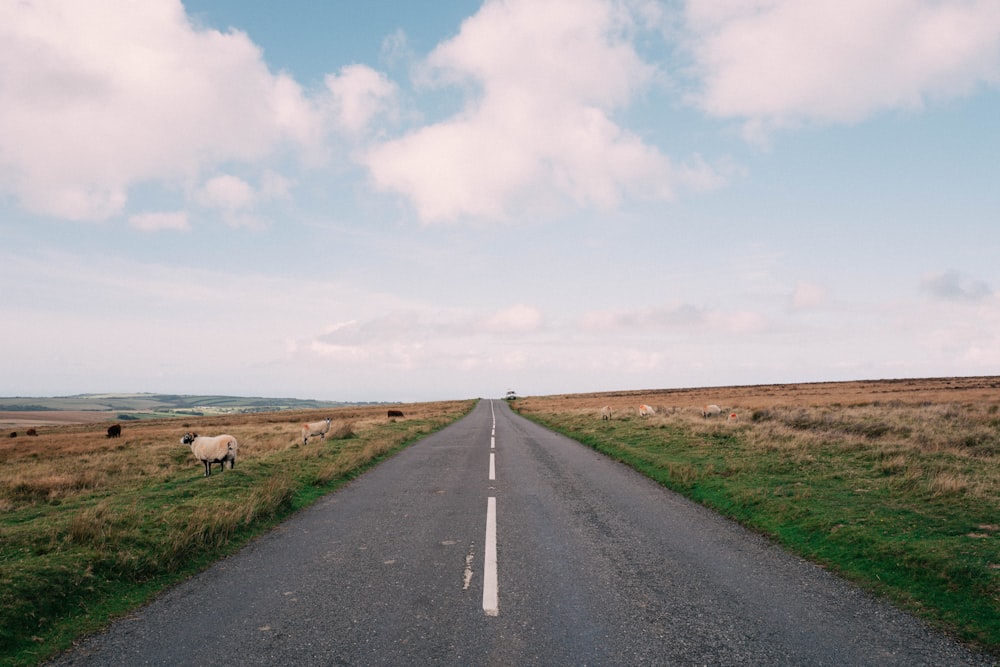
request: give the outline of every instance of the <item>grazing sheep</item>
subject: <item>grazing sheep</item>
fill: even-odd
[[[9,436],[11,438],[16,438],[17,436],[17,435],[16,431],[12,432],[11,432]]]
[[[721,414],[721,408],[717,405],[711,404],[704,406],[701,412],[703,418],[707,418]]]
[[[31,436],[36,436],[38,435],[36,429],[32,428],[30,428],[26,431],[26,435]]]
[[[387,413],[388,418],[393,418],[397,417],[401,418],[404,417],[404,413],[399,410],[389,409]]]
[[[321,440],[325,440],[326,436],[330,429],[331,421],[331,417],[324,420],[306,423],[302,427],[303,446],[307,444],[310,437],[316,436],[320,436]]]
[[[108,427],[107,432],[107,438],[113,438],[120,437],[122,428],[120,424],[115,424]]]
[[[200,436],[195,433],[186,433],[181,440],[182,444],[189,445],[194,455],[204,463],[206,477],[211,475],[211,464],[216,463],[221,464],[221,469],[225,470],[225,464],[228,460],[230,469],[234,468],[238,445],[236,438],[230,435],[208,436]]]
[[[639,416],[644,417],[651,415],[655,415],[655,409],[651,406],[643,404],[639,406]]]
[[[611,406],[605,406],[601,408],[601,416],[602,420],[611,420],[612,416],[612,410]]]

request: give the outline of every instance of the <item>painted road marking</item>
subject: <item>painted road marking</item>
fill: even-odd
[[[483,595],[483,608],[487,616],[495,616],[499,615],[496,540],[496,497],[488,497],[486,533],[485,540],[484,582]]]
[[[496,498],[491,496],[488,500],[484,556],[483,609],[487,616],[499,616],[498,593],[498,579],[496,533]],[[491,400],[492,425],[490,447],[494,451],[495,445],[496,419],[493,400]],[[489,480],[493,481],[496,479],[495,454],[491,451],[489,467]]]

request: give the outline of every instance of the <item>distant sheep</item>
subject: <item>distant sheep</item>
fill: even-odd
[[[26,435],[29,436],[36,436],[38,435],[36,429],[32,428],[31,428],[26,431]]]
[[[611,406],[603,406],[601,409],[601,416],[602,420],[611,420],[612,416],[612,410]]]
[[[656,413],[655,409],[651,406],[643,404],[639,406],[639,416],[644,417],[651,415],[655,415]]]
[[[16,438],[17,436],[17,435],[16,431],[12,432],[11,432],[9,436],[11,438]]]
[[[390,409],[387,413],[388,418],[392,418],[397,417],[401,418],[404,417],[404,413],[400,410]]]
[[[733,412],[729,414],[728,419],[729,422],[737,422],[739,419],[738,414],[734,412]]]
[[[704,406],[701,412],[703,418],[707,418],[717,416],[721,413],[721,408],[717,405],[712,404]]]
[[[211,464],[219,463],[223,471],[228,460],[230,469],[234,469],[238,446],[236,438],[230,435],[208,436],[200,436],[195,433],[186,433],[181,440],[182,444],[189,445],[196,458],[202,461],[205,467],[205,476],[211,476]]]
[[[122,428],[120,424],[115,424],[108,427],[107,432],[107,438],[115,438],[120,437]]]
[[[303,445],[307,445],[309,437],[320,436],[321,440],[325,440],[326,436],[330,429],[331,421],[331,417],[324,420],[306,423],[302,427],[302,433]]]

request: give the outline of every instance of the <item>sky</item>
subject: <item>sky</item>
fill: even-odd
[[[309,398],[342,401],[414,401],[622,390],[1000,374],[1000,3],[991,0],[438,0],[432,3],[227,0],[0,0],[0,396],[60,396],[80,393],[141,392]]]

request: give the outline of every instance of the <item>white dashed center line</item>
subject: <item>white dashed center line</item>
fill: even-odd
[[[483,609],[487,616],[499,616],[498,593],[498,577],[496,532],[497,528],[496,505],[496,497],[488,497],[484,558]],[[496,419],[494,405],[492,399],[490,403],[492,418],[492,422],[490,442],[489,481],[495,481],[496,477],[495,455],[494,451],[496,447]]]
[[[485,545],[484,579],[483,598],[483,608],[487,616],[499,616],[498,595],[497,563],[496,540],[496,497],[489,497],[488,500]]]

